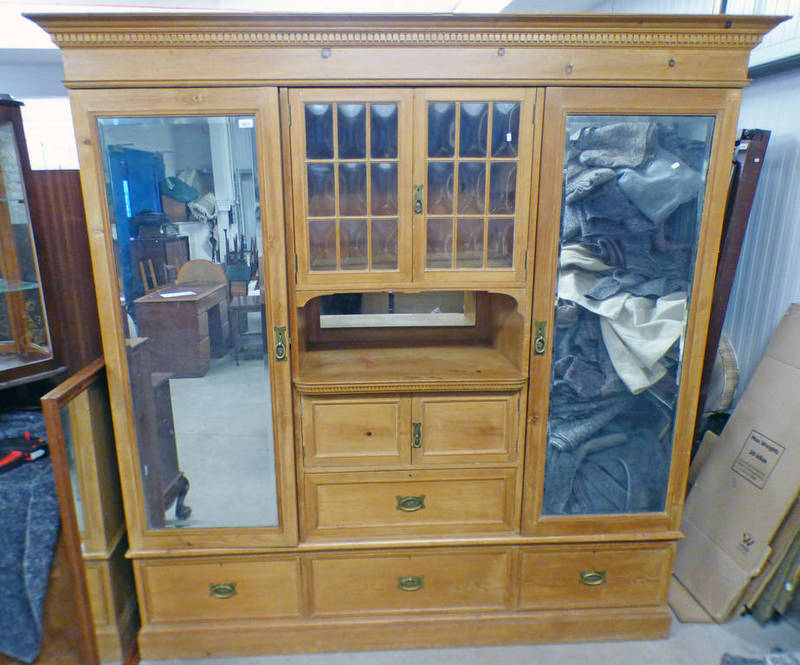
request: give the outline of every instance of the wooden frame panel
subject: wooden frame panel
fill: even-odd
[[[735,139],[736,112],[741,94],[738,90],[703,90],[551,88],[546,92],[545,125],[548,129],[542,144],[542,162],[551,166],[542,173],[538,215],[533,320],[545,322],[551,339],[554,331],[554,301],[556,290],[562,198],[562,175],[566,118],[568,114],[651,115],[703,115],[715,118],[704,197],[704,203],[687,327],[683,344],[691,351],[683,359],[679,383],[681,387],[676,413],[671,462],[664,512],[618,515],[541,516],[549,390],[531,391],[529,400],[525,484],[523,495],[523,533],[530,535],[619,533],[643,529],[678,529],[692,439],[693,416],[696,405],[710,305],[710,296],[706,286],[713,278],[728,181],[728,166]],[[541,355],[531,354],[531,384],[544,387],[551,383],[551,351]]]
[[[165,116],[250,115],[255,116],[257,153],[260,157],[259,185],[262,196],[262,249],[265,272],[264,281],[267,290],[264,297],[268,319],[268,348],[275,347],[273,325],[286,325],[288,318],[286,295],[287,283],[282,215],[282,189],[277,89],[184,89],[177,93],[164,90],[132,91],[73,91],[70,96],[78,142],[91,251],[93,259],[104,350],[109,371],[109,385],[121,474],[127,478],[139,478],[139,462],[123,333],[123,325],[116,280],[108,209],[96,119],[107,116],[161,117]],[[124,483],[123,491],[132,550],[164,547],[173,549],[230,545],[262,546],[294,544],[297,539],[291,397],[291,363],[271,363],[273,423],[279,526],[275,528],[234,528],[175,530],[148,530],[144,509],[144,499],[141,482]]]

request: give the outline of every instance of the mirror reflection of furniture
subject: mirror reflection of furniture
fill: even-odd
[[[192,259],[184,264],[179,268],[176,282],[179,284],[194,283],[221,283],[227,285],[228,281],[225,271],[220,265],[205,259]]]
[[[41,398],[59,502],[63,537],[74,580],[74,595],[77,600],[73,620],[79,626],[81,637],[80,652],[82,665],[94,665],[100,662],[122,660],[131,648],[139,623],[131,561],[125,558],[127,542],[104,362],[99,357]]]
[[[136,241],[131,244],[131,250],[133,265],[138,270],[146,293],[150,292],[159,285],[164,285],[175,281],[179,270],[189,259],[189,236],[146,235],[140,234]]]
[[[261,355],[267,355],[266,342],[267,337],[266,328],[266,319],[263,298],[259,295],[237,295],[232,297],[229,306],[231,333],[235,362],[239,366],[239,355],[241,351],[252,349],[253,347],[245,347],[245,340],[256,338],[259,343],[256,351]],[[259,330],[254,332],[249,331],[247,317],[250,312],[259,313]]]
[[[227,351],[229,336],[228,301],[228,285],[224,270],[219,265],[204,259],[194,259],[184,264],[179,271],[176,284],[160,288],[134,301],[138,335],[153,338],[151,352],[153,371],[173,374],[175,378],[204,376],[209,371],[210,357],[222,357]]]
[[[175,516],[179,521],[188,518],[192,509],[183,503],[189,488],[189,481],[179,468],[172,410],[172,403],[169,380],[173,374],[153,370],[152,357],[156,343],[148,338],[133,338],[126,343],[137,437],[140,442],[140,465],[143,471],[144,491],[147,496],[148,522],[153,528],[163,527],[166,522],[166,512],[175,504]]]

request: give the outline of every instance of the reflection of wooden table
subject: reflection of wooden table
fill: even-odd
[[[224,355],[228,344],[229,332],[227,284],[218,283],[181,283],[167,286],[134,301],[138,336],[152,338],[151,350],[153,371],[172,373],[176,378],[204,376],[208,371],[211,356],[218,357]]]

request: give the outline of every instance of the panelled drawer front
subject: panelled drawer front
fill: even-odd
[[[414,399],[414,421],[420,423],[421,434],[419,447],[413,451],[414,462],[424,464],[463,463],[497,463],[513,461],[517,453],[517,413],[519,406],[519,393],[488,395],[441,395],[421,396]]]
[[[327,398],[302,397],[302,425],[304,449],[304,463],[306,467],[325,466],[346,466],[392,464],[408,464],[410,456],[410,439],[411,401],[410,397],[390,396],[381,397]]]
[[[305,474],[305,489],[308,536],[338,537],[353,533],[383,535],[477,532],[511,531],[515,518],[514,502],[515,486],[515,469],[471,469],[465,470],[397,472]]]
[[[504,608],[507,602],[510,562],[511,558],[508,550],[496,550],[476,552],[454,551],[443,553],[420,552],[385,554],[369,554],[346,557],[318,557],[312,563],[314,614],[321,615],[376,612],[381,613],[415,610],[480,610]]]
[[[143,619],[148,622],[176,621],[219,620],[295,616],[299,614],[301,601],[299,563],[297,559],[254,557],[245,559],[232,557],[213,561],[205,560],[179,560],[137,561],[137,568],[143,590]]]
[[[669,544],[649,547],[597,546],[593,547],[522,550],[522,563],[520,607],[526,609],[637,606],[659,605],[666,602],[670,575],[673,547]]]

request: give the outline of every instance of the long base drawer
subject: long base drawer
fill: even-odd
[[[140,608],[145,622],[159,622],[210,621],[299,616],[301,606],[301,592],[299,562],[296,557],[240,557],[230,556],[217,559],[166,559],[137,561],[135,568],[139,590]]]
[[[507,607],[510,584],[511,550],[482,549],[478,551],[418,551],[389,554],[366,553],[359,555],[339,556],[321,556],[312,560],[313,612],[314,616],[371,612],[380,613],[422,610],[476,610],[499,609]]]
[[[670,543],[652,545],[629,546],[615,545],[591,545],[521,549],[520,609],[582,608],[652,606],[666,603],[674,548]]]

